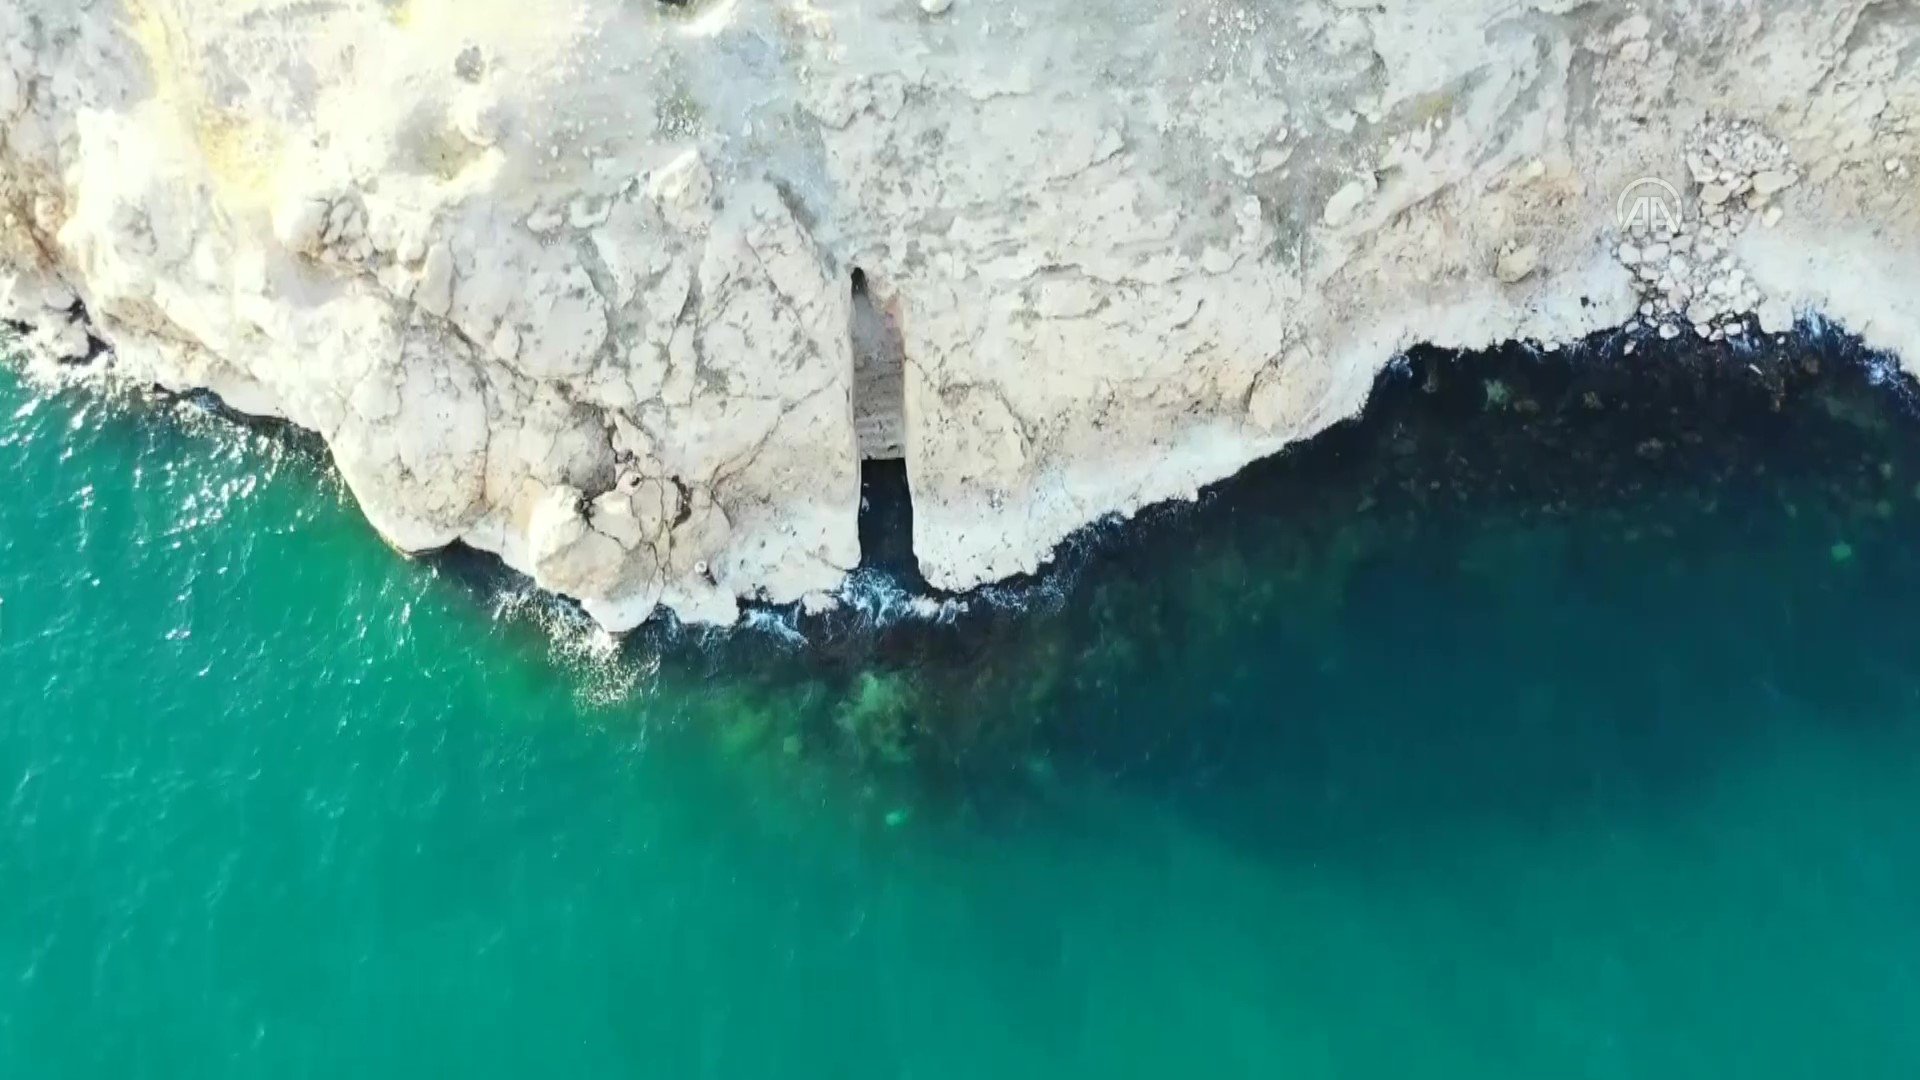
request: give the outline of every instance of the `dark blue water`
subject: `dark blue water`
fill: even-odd
[[[12,486],[0,514],[0,1072],[21,1077],[607,1076],[1913,1077],[1920,1069],[1920,589],[1920,432],[1901,387],[1843,344],[1808,340],[1780,353],[1417,357],[1385,379],[1366,415],[1182,508],[1083,536],[1047,578],[946,605],[946,622],[759,614],[763,629],[723,636],[655,629],[617,648],[476,558],[403,562],[375,541],[310,443],[170,404],[0,383],[0,459]],[[907,512],[876,476],[877,528]]]

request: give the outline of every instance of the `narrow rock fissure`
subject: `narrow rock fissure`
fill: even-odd
[[[877,296],[866,272],[857,266],[851,272],[851,309],[849,330],[853,357],[853,413],[857,447],[861,462],[860,539],[864,565],[881,569],[892,575],[918,579],[917,567],[912,547],[912,510],[909,478],[905,460],[906,432],[904,401],[904,346],[897,324],[884,296]]]
[[[874,296],[866,273],[856,266],[851,273],[852,302],[850,331],[854,361],[854,419],[859,452],[863,461],[905,460],[904,390],[904,348],[897,325],[881,299]]]

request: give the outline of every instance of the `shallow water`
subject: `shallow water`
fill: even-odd
[[[473,557],[407,563],[375,541],[309,441],[172,404],[37,391],[0,375],[0,717],[0,1075],[41,1077],[666,1076],[1909,1077],[1920,1074],[1920,633],[1920,431],[1902,392],[1842,344],[1820,341],[1783,354],[1418,357],[1385,381],[1367,415],[1183,508],[1084,536],[1048,577],[945,606],[944,622],[758,613],[763,629],[724,636],[656,629],[616,649]]]

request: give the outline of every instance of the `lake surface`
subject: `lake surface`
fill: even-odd
[[[18,1077],[656,1076],[661,1077],[1902,1077],[1920,1076],[1920,432],[1906,385],[1848,344],[1810,333],[1790,348],[1735,354],[1602,344],[1556,355],[1415,356],[1385,376],[1366,415],[1181,507],[1079,536],[1045,577],[909,612],[900,478],[876,473],[859,603],[820,619],[767,610],[730,635],[656,628],[617,646],[476,555],[406,562],[376,540],[310,440],[175,400],[34,387],[0,371],[0,1076]]]

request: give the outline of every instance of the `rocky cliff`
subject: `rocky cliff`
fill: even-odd
[[[210,388],[238,410],[282,417],[323,434],[373,526],[408,552],[462,541],[494,552],[619,629],[666,605],[692,621],[731,621],[739,598],[822,601],[856,562],[860,453],[905,457],[915,499],[915,551],[930,581],[954,589],[1036,568],[1067,532],[1100,517],[1183,496],[1358,410],[1379,367],[1416,341],[1471,348],[1518,337],[1551,346],[1607,327],[1726,340],[1787,329],[1796,312],[1819,312],[1902,356],[1920,359],[1920,4],[1909,0],[1696,0],[1635,4],[1531,0],[1103,0],[551,0],[14,0],[0,10],[0,316],[23,327],[42,361],[77,360],[171,388]]]

